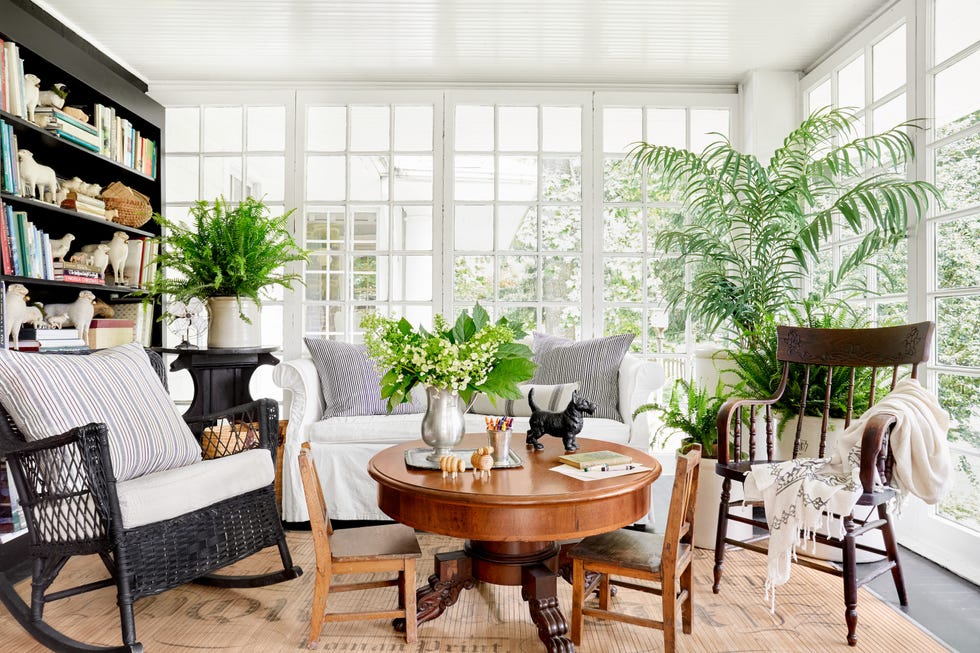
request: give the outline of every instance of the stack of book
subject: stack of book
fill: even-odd
[[[75,118],[56,108],[44,106],[35,108],[35,122],[57,136],[93,152],[101,152],[101,140],[98,130],[93,126]]]
[[[26,98],[24,61],[20,54],[18,45],[14,42],[0,40],[0,109],[23,119],[27,119],[27,107]]]
[[[88,344],[81,338],[77,328],[47,329],[36,329],[28,327],[22,327],[19,333],[19,351],[68,351],[89,350]]]
[[[136,323],[132,320],[124,319],[95,318],[91,320],[88,335],[88,344],[91,349],[101,349],[134,342],[135,336],[134,328]]]
[[[52,261],[53,280],[75,283],[80,283],[101,285],[105,284],[104,275],[95,267],[87,264],[68,261]]]
[[[559,456],[558,460],[565,464],[579,469],[583,471],[605,471],[618,467],[627,466],[632,463],[632,458],[628,455],[606,450],[598,451],[569,454]]]
[[[68,191],[66,197],[61,203],[61,208],[72,210],[77,212],[102,218],[105,219],[105,203],[101,200],[73,191]]]
[[[0,189],[11,194],[20,195],[20,188],[19,162],[16,154],[18,149],[17,138],[11,124],[0,120],[0,174]]]

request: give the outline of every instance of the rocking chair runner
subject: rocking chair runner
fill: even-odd
[[[105,423],[89,423],[56,435],[33,440],[23,429],[25,406],[13,402],[32,402],[38,416],[59,411],[75,402],[85,415],[104,410],[106,415],[132,409],[158,427],[180,417],[166,392],[164,364],[158,355],[133,344],[83,356],[44,355],[3,352],[0,356],[0,390],[4,396],[0,432],[0,452],[9,460],[28,526],[30,555],[33,561],[31,604],[27,606],[4,575],[0,574],[0,599],[22,626],[41,643],[57,651],[143,651],[136,637],[133,602],[191,581],[220,587],[256,587],[295,578],[303,572],[291,562],[280,520],[273,485],[278,410],[275,402],[265,398],[215,414],[195,417],[196,430],[245,428],[257,435],[258,447],[202,462],[188,430],[175,441],[189,451],[168,450],[159,456],[149,452],[155,443],[141,432],[122,441]],[[124,645],[101,649],[66,636],[43,619],[46,603],[115,584]],[[99,554],[110,575],[109,579],[49,594],[49,587],[72,555]],[[282,569],[257,576],[220,576],[212,572],[273,545],[278,547]],[[66,374],[98,374],[110,369],[116,378],[57,377],[66,368]],[[107,390],[78,388],[79,380],[86,384],[117,383]],[[25,365],[43,369],[37,376],[25,372]],[[123,445],[134,449],[124,454],[117,450]],[[37,402],[35,391],[51,403]],[[133,472],[149,465],[150,473]],[[61,385],[63,395],[51,397]],[[98,397],[78,398],[87,392]]]
[[[818,406],[822,421],[818,454],[824,457],[832,398],[845,396],[845,424],[849,425],[853,415],[855,394],[855,379],[859,379],[858,370],[870,370],[870,404],[874,404],[876,380],[884,373],[888,373],[894,390],[902,366],[911,366],[911,378],[916,378],[919,364],[928,359],[934,324],[924,322],[902,326],[866,329],[819,329],[777,326],[777,359],[783,363],[782,379],[773,396],[763,400],[731,398],[724,404],[717,418],[719,441],[716,473],[724,478],[719,511],[715,558],[713,592],[719,593],[727,544],[763,553],[768,550],[753,539],[742,541],[727,537],[727,524],[732,519],[768,531],[767,522],[730,513],[728,508],[740,505],[742,501],[729,501],[732,482],[744,482],[752,464],[773,462],[774,426],[772,406],[781,400],[789,385],[791,365],[803,365],[799,415],[813,414],[813,405],[808,412],[808,395],[812,397],[811,385],[819,382],[822,399]],[[844,581],[845,617],[848,629],[847,644],[857,645],[857,588],[884,573],[891,571],[901,606],[907,606],[907,598],[888,505],[897,492],[891,487],[892,459],[889,436],[895,423],[894,415],[882,414],[868,421],[862,437],[860,477],[863,491],[851,515],[830,515],[843,520],[845,535],[843,539],[814,533],[817,542],[841,549],[844,562],[839,566],[807,558],[803,549],[799,550],[797,563],[842,577]],[[884,556],[884,561],[872,565],[865,575],[859,578],[855,555],[858,549]],[[858,535],[879,528],[884,540],[884,550],[858,543]],[[794,433],[793,459],[800,454],[802,418]],[[756,418],[764,419],[764,433],[757,433]],[[868,515],[860,519],[854,515],[863,505]],[[876,473],[883,484],[876,488],[874,482]]]

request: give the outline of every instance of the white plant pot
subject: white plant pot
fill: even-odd
[[[207,302],[209,314],[208,348],[244,348],[261,346],[261,326],[259,308],[252,299],[242,297],[240,305],[237,297],[210,297]],[[241,312],[248,318],[249,323],[242,319]]]
[[[723,478],[716,473],[715,468],[717,460],[713,458],[701,458],[694,530],[694,545],[699,548],[714,550],[716,542],[718,517]],[[752,536],[752,529],[750,525],[730,520],[727,529],[728,537],[743,540]],[[730,501],[742,499],[742,483],[732,482]],[[730,512],[751,518],[751,507],[731,508]]]

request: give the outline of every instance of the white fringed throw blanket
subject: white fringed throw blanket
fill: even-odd
[[[829,535],[830,521],[824,513],[849,515],[862,492],[860,478],[861,439],[866,421],[878,413],[896,414],[897,422],[890,436],[893,455],[892,484],[899,492],[901,503],[910,492],[930,504],[937,504],[952,483],[952,470],[946,435],[949,425],[949,416],[938,404],[934,396],[921,387],[916,379],[906,379],[899,382],[893,391],[870,409],[840,435],[830,459],[802,459],[753,466],[744,483],[745,503],[763,501],[770,530],[766,592],[774,610],[774,589],[788,580],[797,547],[819,530]],[[838,520],[837,538],[844,537],[843,520]]]

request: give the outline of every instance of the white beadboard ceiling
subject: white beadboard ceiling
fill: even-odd
[[[84,0],[37,0],[37,4],[77,30],[151,84],[180,81],[318,81],[480,83],[736,84],[752,69],[801,70],[893,0]]]

